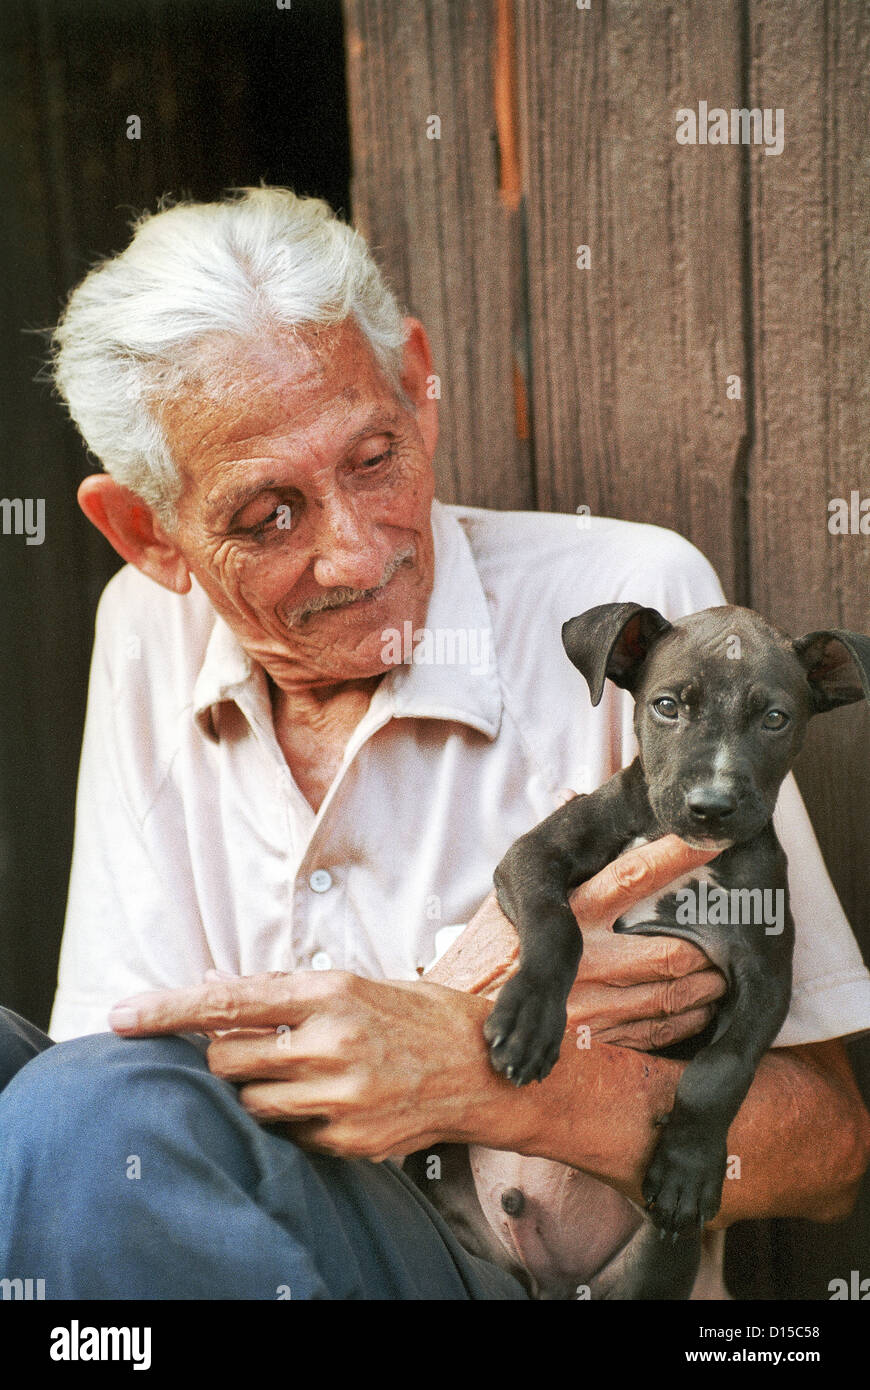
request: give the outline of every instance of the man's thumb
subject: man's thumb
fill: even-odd
[[[580,921],[613,920],[629,908],[646,897],[666,887],[676,879],[708,862],[720,853],[719,849],[703,850],[691,848],[676,836],[671,834],[624,852],[591,879],[579,886],[571,896],[570,906]]]

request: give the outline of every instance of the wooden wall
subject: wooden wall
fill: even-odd
[[[433,339],[442,386],[441,497],[471,504],[570,511],[585,503],[596,513],[654,522],[687,535],[715,564],[731,601],[749,603],[796,634],[824,624],[870,631],[867,536],[829,534],[827,505],[832,497],[870,496],[866,438],[870,425],[870,136],[870,11],[863,2],[692,0],[678,8],[642,0],[592,1],[591,11],[529,0],[468,5],[446,1],[345,0],[353,160],[352,208],[410,311],[422,317]],[[816,723],[798,773],[844,902],[870,949],[867,761],[853,752],[870,746],[870,709],[864,705]],[[782,106],[786,141],[781,155],[766,155],[763,147],[678,145],[674,112],[701,100],[713,106]],[[515,184],[503,154],[514,142],[519,152]],[[591,269],[576,268],[577,246],[590,246]],[[741,400],[725,396],[730,375],[740,376]],[[440,140],[426,137],[430,116],[441,117]]]
[[[661,524],[687,535],[715,564],[731,601],[750,604],[794,634],[827,625],[870,631],[867,536],[828,533],[828,500],[870,493],[866,440],[870,426],[870,10],[864,0],[592,0],[585,11],[570,0],[344,0],[353,166],[352,211],[411,312],[423,318],[433,340],[442,386],[441,498],[481,505],[599,513]],[[797,771],[828,865],[866,955],[870,958],[870,709],[864,704],[815,721]],[[784,149],[776,156],[759,145],[679,145],[675,112],[698,104],[783,109]],[[796,1284],[818,1298],[819,1248],[842,1260],[851,1237],[824,1227],[775,1222],[756,1265],[755,1292],[786,1263],[803,1267]],[[852,1048],[855,1065],[870,1085],[867,1041]],[[740,377],[740,399],[728,398],[727,378]],[[590,269],[576,266],[580,245],[590,249]]]

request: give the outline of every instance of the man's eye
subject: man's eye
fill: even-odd
[[[762,722],[762,726],[766,729],[773,730],[778,730],[783,728],[790,722],[790,718],[785,712],[775,709],[767,712]]]
[[[365,470],[369,470],[374,468],[392,458],[393,452],[393,445],[390,445],[387,449],[374,456],[364,458],[360,460],[360,466]]]
[[[257,537],[263,537],[266,532],[274,528],[279,531],[288,531],[292,529],[292,508],[287,504],[280,504],[267,516],[259,522],[248,528],[249,533]]]
[[[667,719],[676,719],[678,716],[678,706],[676,701],[670,697],[661,697],[653,702],[653,707],[657,713]]]

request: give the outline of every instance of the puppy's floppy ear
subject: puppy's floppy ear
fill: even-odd
[[[870,699],[870,637],[837,629],[813,632],[793,642],[795,652],[807,671],[807,677],[813,696],[812,714],[819,713],[866,698]]]
[[[632,690],[641,667],[651,647],[672,626],[657,610],[632,603],[616,603],[597,606],[567,621],[562,628],[562,640],[568,657],[584,676],[589,686],[593,706],[600,702],[605,680],[609,679],[622,688]]]

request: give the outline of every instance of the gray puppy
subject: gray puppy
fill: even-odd
[[[726,1136],[762,1057],[776,1036],[789,1008],[794,928],[788,905],[786,858],[770,822],[780,786],[799,750],[810,716],[870,696],[870,637],[840,630],[817,631],[795,641],[749,609],[722,605],[670,623],[654,609],[623,602],[598,606],[564,624],[562,636],[567,655],[588,681],[593,705],[599,703],[606,678],[633,693],[639,757],[592,794],[575,798],[514,844],[497,867],[494,878],[499,904],[517,929],[521,945],[519,973],[503,987],[484,1029],[493,1067],[519,1085],[547,1076],[558,1057],[567,1022],[566,1002],[584,945],[567,896],[627,848],[673,832],[690,845],[721,851],[709,864],[617,920],[614,931],[680,936],[697,944],[726,977],[728,992],[680,1080],[643,1183],[643,1196],[654,1223],[680,1243],[665,1265],[644,1226],[603,1296],[627,1298],[686,1298],[699,1263],[701,1230],[719,1209],[726,1166]]]

